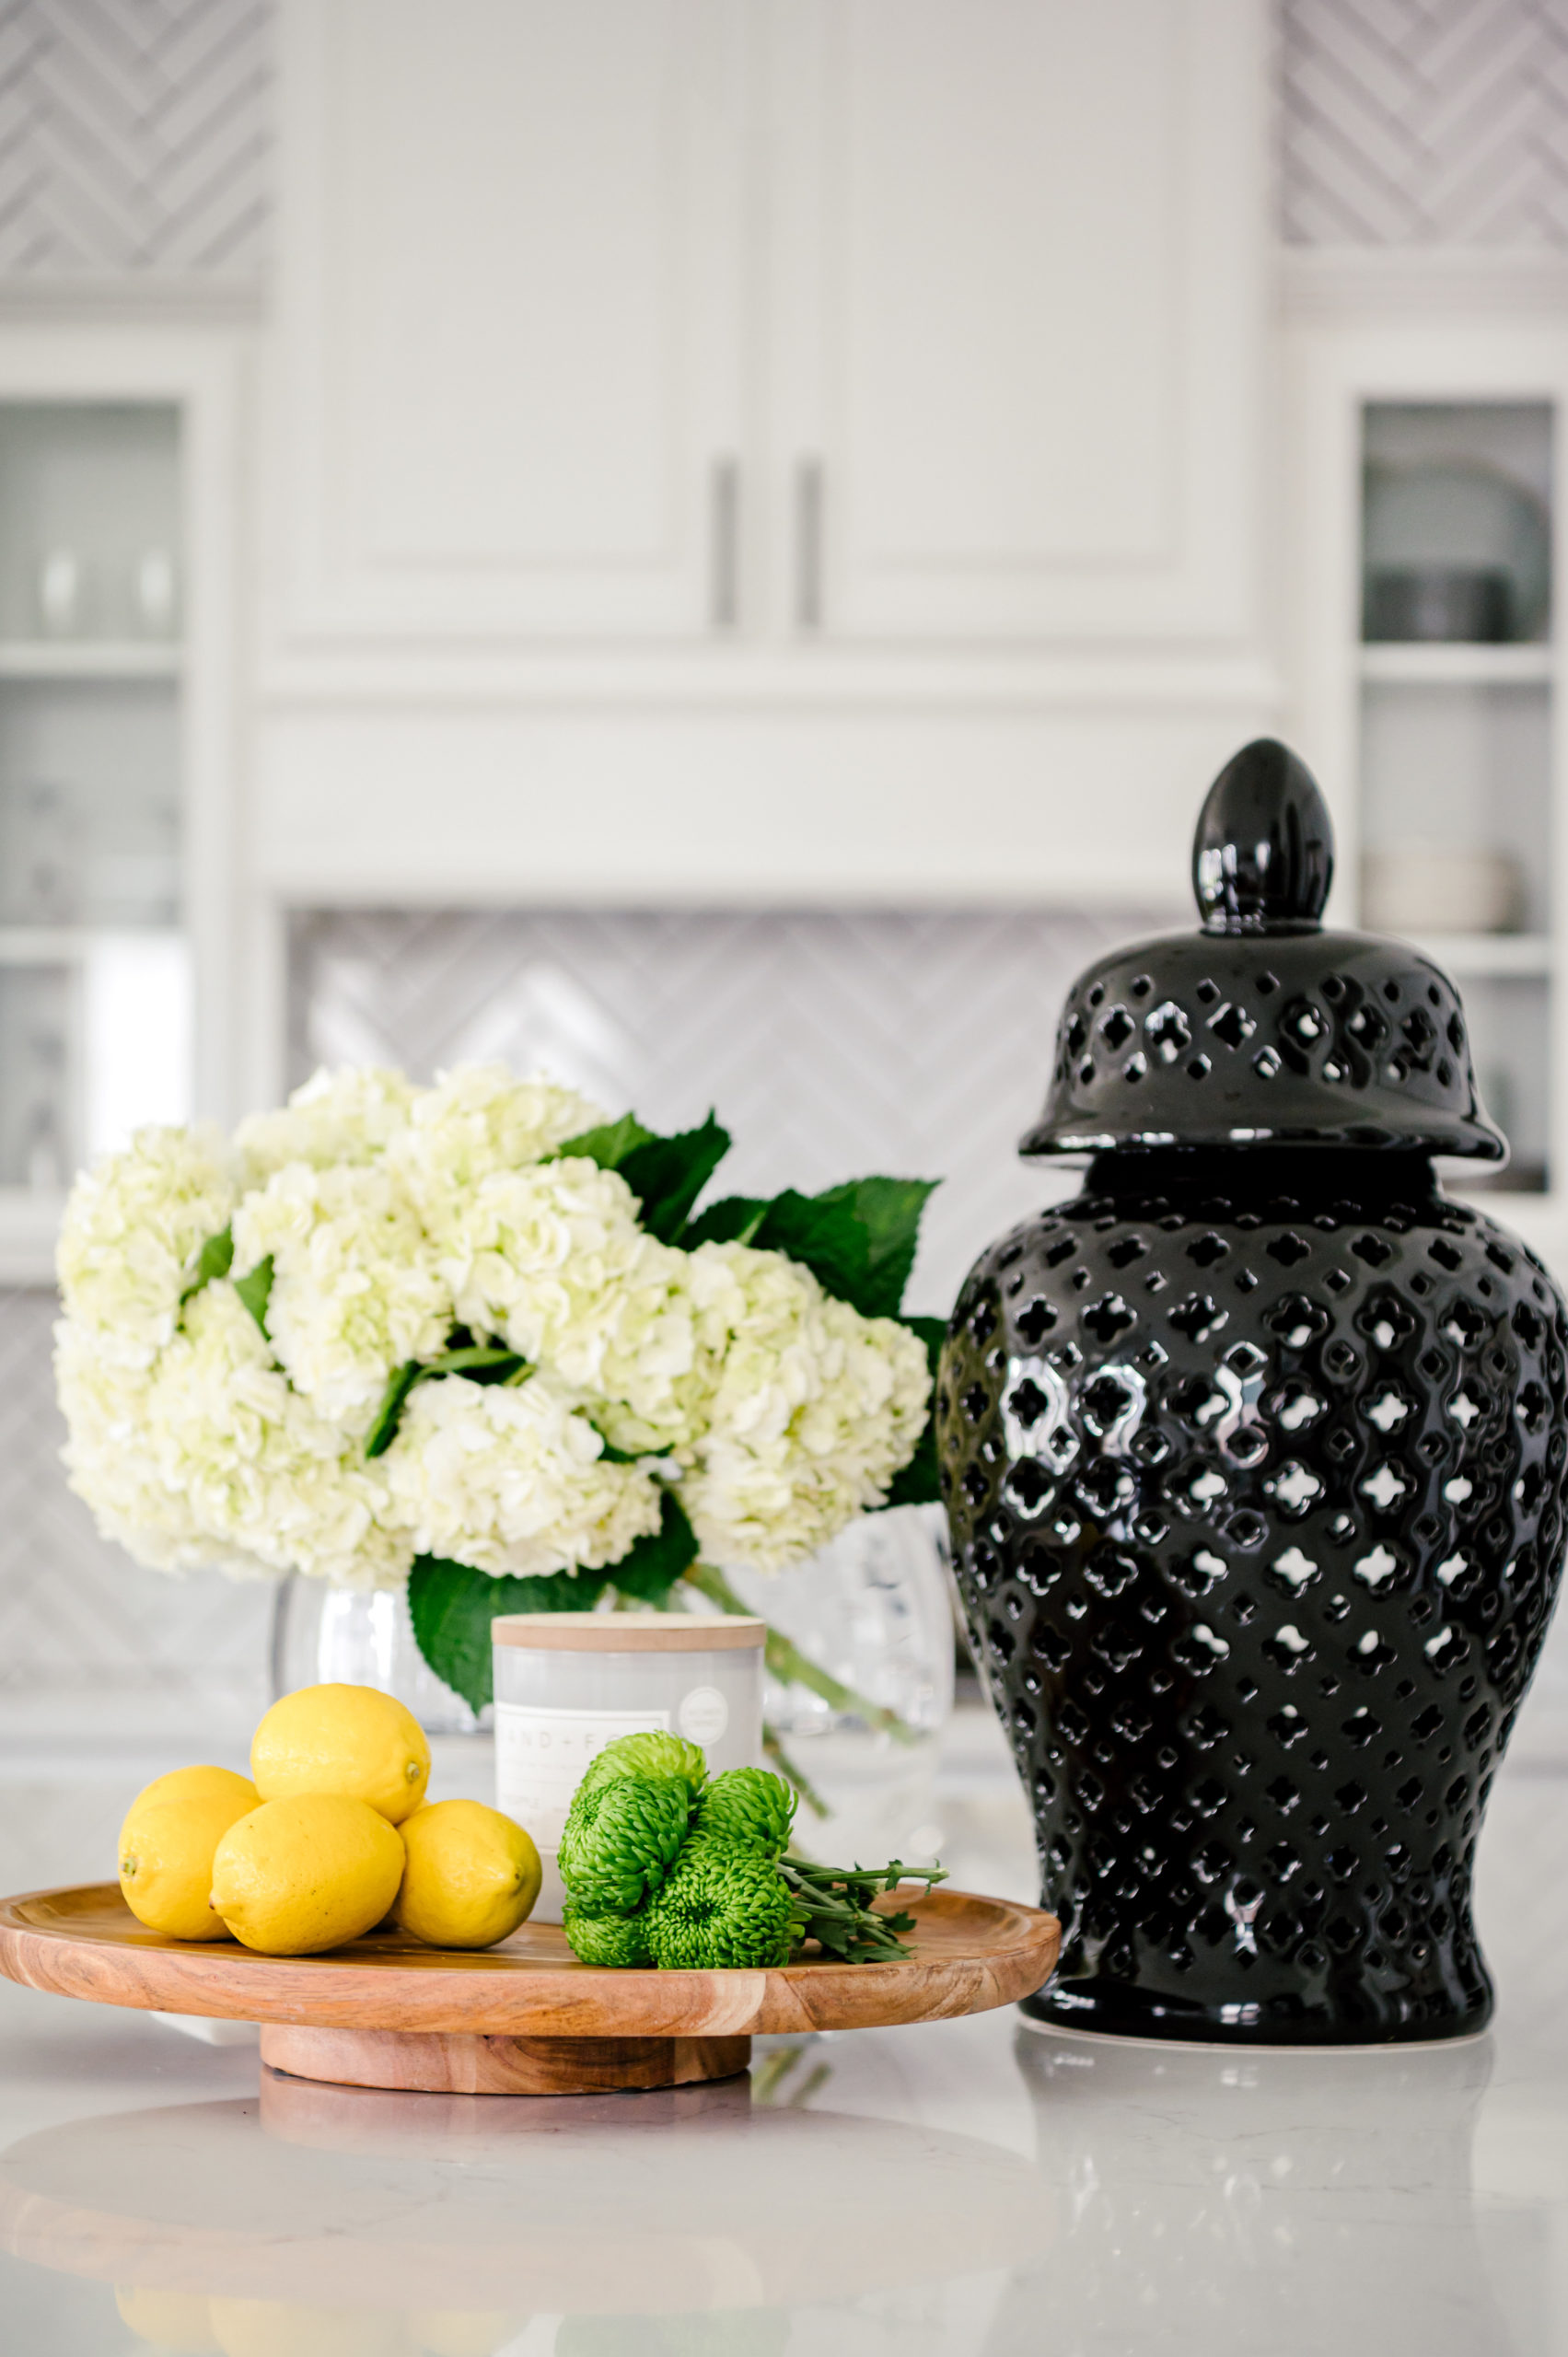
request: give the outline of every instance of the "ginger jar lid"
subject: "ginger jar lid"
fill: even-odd
[[[1055,1066],[1044,1114],[1020,1143],[1024,1156],[1091,1154],[1121,1147],[1297,1145],[1408,1150],[1502,1162],[1508,1148],[1479,1102],[1460,996],[1442,970],[1408,943],[1321,927],[1332,872],[1334,842],[1327,805],[1309,771],[1283,743],[1261,738],[1241,749],[1216,778],[1203,804],[1193,840],[1192,876],[1202,928],[1136,942],[1096,960],[1070,990],[1058,1029]]]

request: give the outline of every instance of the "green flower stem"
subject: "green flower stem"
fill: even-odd
[[[786,1636],[769,1624],[765,1643],[766,1667],[780,1683],[799,1685],[815,1693],[833,1709],[862,1716],[876,1731],[888,1734],[896,1741],[911,1746],[918,1740],[917,1732],[891,1710],[875,1704],[811,1662]],[[689,1565],[684,1575],[689,1584],[726,1613],[745,1615],[750,1608],[716,1568],[699,1560]]]
[[[875,1910],[872,1902],[877,1892],[891,1892],[904,1880],[923,1882],[928,1889],[947,1877],[942,1868],[906,1868],[896,1859],[883,1869],[836,1868],[789,1856],[780,1861],[778,1870],[792,1898],[791,1932],[796,1947],[814,1939],[823,1954],[848,1962],[903,1958],[912,1953],[900,1935],[914,1930],[916,1918],[905,1913],[882,1914]]]
[[[786,1752],[775,1728],[764,1720],[762,1730],[762,1748],[764,1755],[798,1794],[808,1810],[821,1820],[830,1814],[830,1808]]]

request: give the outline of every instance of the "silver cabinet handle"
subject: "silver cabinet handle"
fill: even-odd
[[[710,602],[712,629],[722,633],[738,629],[739,621],[739,531],[740,483],[738,461],[727,456],[713,462],[710,488]]]
[[[822,580],[824,484],[822,461],[816,457],[799,459],[796,473],[796,621],[801,632],[816,632],[822,627]]]

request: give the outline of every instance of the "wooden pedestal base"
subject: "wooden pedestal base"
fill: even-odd
[[[273,2069],[305,2079],[366,2087],[467,2094],[562,2096],[656,2088],[724,2078],[747,2069],[752,2043],[749,2036],[600,2038],[423,2033],[262,2025],[260,2060]]]

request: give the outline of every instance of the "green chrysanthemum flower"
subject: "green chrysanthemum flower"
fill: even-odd
[[[654,1959],[661,1968],[759,1968],[784,1964],[789,1953],[792,1898],[772,1864],[753,1846],[701,1835],[690,1840],[647,1909],[647,1934]]]
[[[630,1916],[595,1914],[568,1901],[563,1912],[563,1925],[573,1951],[584,1964],[618,1968],[650,1966],[654,1960],[648,1943],[646,1917],[640,1913]]]
[[[688,1829],[691,1809],[690,1789],[682,1777],[626,1775],[592,1784],[586,1779],[572,1800],[558,1852],[559,1870],[569,1895],[578,1907],[592,1913],[630,1914],[662,1881],[676,1858]]]
[[[782,1855],[788,1845],[797,1797],[784,1779],[772,1772],[749,1767],[723,1771],[698,1799],[692,1831],[755,1848],[771,1860]]]
[[[624,1736],[611,1742],[596,1755],[583,1777],[579,1791],[624,1777],[678,1777],[685,1780],[693,1802],[704,1788],[707,1773],[704,1755],[697,1746],[678,1736],[655,1730]]]

